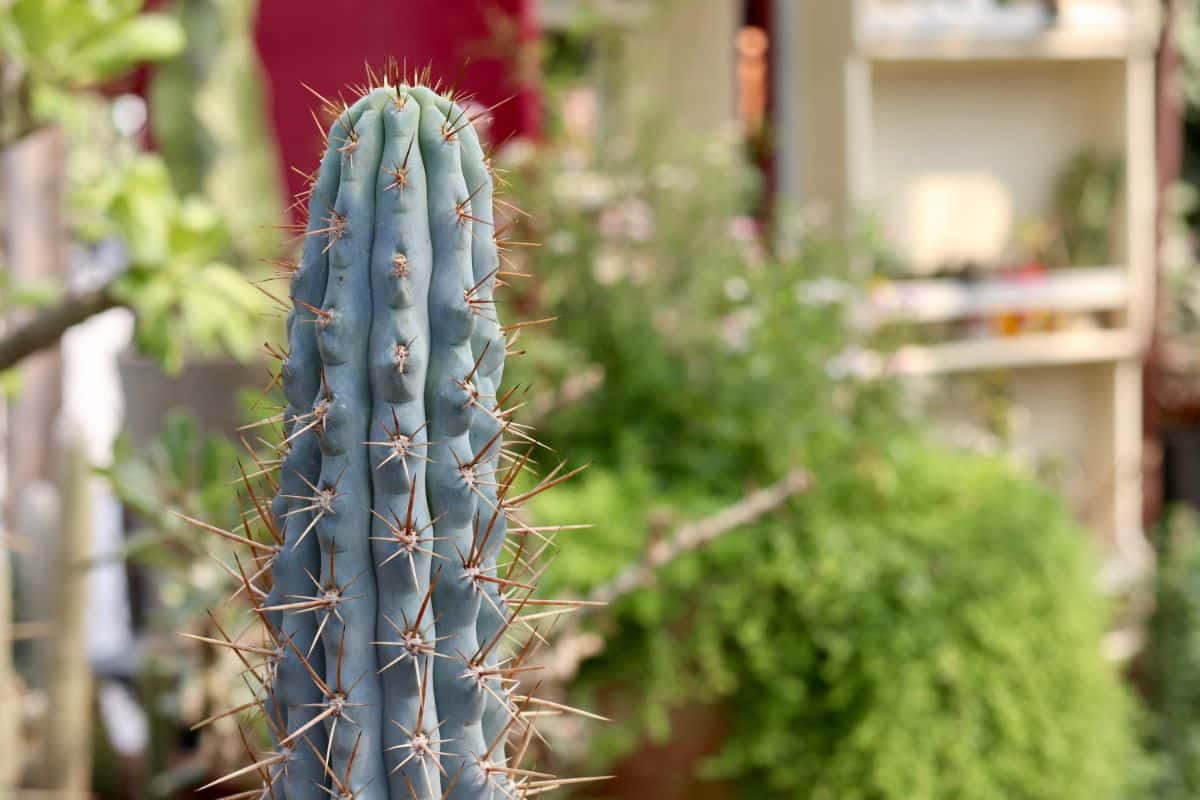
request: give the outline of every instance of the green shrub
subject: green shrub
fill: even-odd
[[[660,588],[633,596],[616,609],[618,626],[603,655],[586,665],[579,685],[599,692],[611,709],[643,708],[640,724],[606,732],[610,756],[631,748],[646,728],[657,737],[669,736],[667,708],[720,701],[732,726],[719,755],[704,766],[707,775],[733,778],[741,796],[833,800],[969,798],[1096,799],[1121,797],[1135,757],[1128,697],[1098,649],[1106,613],[1093,591],[1095,570],[1085,539],[1056,499],[994,460],[901,441],[819,475],[815,490],[775,519],[726,536],[708,550],[688,556],[665,571]],[[607,488],[612,503],[623,493],[600,473],[542,510],[549,518],[592,507]],[[628,536],[603,529],[588,545],[580,538],[566,565],[612,551],[612,540]]]
[[[825,800],[1117,799],[1137,763],[1130,701],[1099,646],[1108,613],[1096,593],[1087,535],[1072,523],[1061,502],[999,460],[927,445],[924,422],[907,418],[894,386],[852,377],[877,342],[859,341],[841,313],[857,293],[854,277],[875,254],[870,236],[835,236],[815,212],[781,222],[776,253],[765,249],[739,204],[738,193],[752,183],[715,139],[696,153],[638,153],[613,136],[588,173],[515,174],[537,229],[525,237],[546,242],[526,271],[540,275],[536,290],[520,298],[527,316],[560,318],[551,329],[530,332],[535,361],[515,360],[515,382],[555,385],[571,378],[571,365],[594,365],[605,380],[538,424],[541,439],[595,466],[534,507],[539,524],[595,521],[599,527],[571,538],[542,587],[566,595],[595,586],[641,558],[649,542],[682,522],[710,514],[801,464],[815,476],[815,488],[772,517],[733,532],[667,566],[654,587],[627,598],[597,620],[606,650],[586,664],[574,687],[578,703],[615,717],[617,723],[593,729],[586,770],[604,771],[646,739],[687,739],[687,723],[672,730],[673,709],[716,706],[728,727],[718,752],[698,767],[703,777],[726,778],[738,797]],[[590,202],[573,202],[569,191],[585,183],[599,187]],[[534,162],[544,171],[552,152]]]
[[[1142,660],[1139,678],[1146,689],[1148,711],[1146,723],[1146,743],[1152,757],[1154,770],[1152,789],[1147,795],[1158,800],[1182,800],[1200,795],[1200,529],[1195,512],[1182,508],[1172,511],[1158,537],[1158,566],[1155,589],[1155,612],[1148,627],[1149,643]]]

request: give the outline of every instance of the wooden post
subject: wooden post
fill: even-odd
[[[0,155],[6,211],[5,243],[8,268],[14,282],[63,278],[65,271],[66,236],[62,210],[66,157],[63,133],[56,128],[43,128],[8,146]],[[61,355],[56,347],[26,359],[19,368],[19,392],[6,410],[5,438],[0,441],[0,459],[5,461],[3,493],[0,497],[0,516],[6,536],[3,545],[7,547],[14,530],[16,502],[33,482],[50,478],[51,433],[61,401]],[[12,664],[12,610],[7,603],[0,605],[0,638],[6,650],[0,661],[0,707],[7,710],[0,715],[0,774],[0,789],[15,784],[21,762],[20,689]],[[11,593],[11,565],[6,554],[0,561],[0,592],[6,599]],[[41,591],[56,591],[52,585],[41,587]],[[46,542],[34,542],[34,546],[46,546]]]
[[[49,671],[49,711],[40,783],[43,788],[56,790],[61,800],[88,800],[91,785],[92,677],[88,654],[87,608],[92,542],[92,473],[84,442],[78,430],[64,430],[59,441],[59,491],[62,511],[56,562],[57,573],[52,664]]]

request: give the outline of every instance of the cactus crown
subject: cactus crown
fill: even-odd
[[[498,324],[492,293],[502,276],[490,164],[467,112],[459,103],[424,86],[386,81],[336,111],[321,164],[307,192],[308,221],[301,259],[291,270],[291,301],[280,377],[286,402],[276,496],[254,506],[273,542],[219,531],[250,546],[259,566],[252,578],[242,572],[243,589],[265,624],[265,645],[252,649],[269,660],[259,699],[275,744],[273,752],[225,779],[259,772],[274,799],[374,798],[404,800],[500,798],[540,794],[560,783],[518,766],[534,734],[528,709],[538,701],[517,689],[521,663],[540,641],[535,622],[522,619],[545,534],[522,525],[513,514],[524,500],[574,474],[559,468],[519,496],[513,487],[536,442],[511,420],[500,387],[506,353],[521,327]]]

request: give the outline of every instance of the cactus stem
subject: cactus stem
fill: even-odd
[[[562,464],[518,497],[514,481],[534,464],[533,449],[546,446],[511,417],[522,404],[518,387],[502,390],[504,358],[517,354],[522,329],[551,319],[501,327],[492,293],[520,273],[503,252],[531,243],[509,242],[493,220],[501,209],[521,210],[495,197],[496,170],[472,126],[497,107],[470,113],[453,87],[448,98],[422,86],[391,86],[399,71],[393,61],[384,70],[384,85],[348,106],[315,93],[325,112],[338,114],[328,133],[320,172],[305,176],[306,238],[300,262],[276,264],[275,276],[292,279],[287,299],[259,287],[288,318],[289,347],[264,351],[281,366],[270,369],[271,387],[281,383],[287,406],[263,423],[280,432],[276,444],[248,434],[274,452],[240,471],[249,499],[241,533],[220,532],[250,546],[255,562],[222,564],[263,623],[265,639],[248,649],[221,633],[259,683],[254,700],[223,716],[262,707],[276,752],[256,769],[264,781],[259,800],[277,794],[298,800],[326,794],[335,800],[497,800],[522,796],[534,782],[551,780],[509,758],[510,740],[524,757],[534,736],[533,715],[559,712],[514,701],[521,676],[539,668],[525,661],[544,640],[537,623],[576,610],[564,605],[529,612],[526,604],[554,529],[536,530],[515,519],[520,504],[577,473]],[[516,656],[497,653],[503,643],[518,639]],[[347,583],[334,574],[334,558],[344,574],[357,574]]]

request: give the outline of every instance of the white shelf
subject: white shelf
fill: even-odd
[[[543,0],[537,6],[538,22],[541,27],[548,30],[564,30],[582,22],[597,21],[624,26],[644,21],[652,10],[651,5],[644,0]]]
[[[1138,349],[1136,340],[1127,330],[1087,329],[1022,335],[1005,338],[966,340],[930,345],[903,346],[887,356],[881,365],[883,374],[900,375],[930,375],[973,371],[1111,362],[1136,357]]]
[[[794,67],[780,75],[779,98],[789,120],[780,171],[795,200],[820,199],[871,217],[897,258],[917,265],[999,262],[1018,239],[1017,224],[1046,215],[1057,176],[1077,153],[1087,150],[1123,155],[1125,180],[1110,243],[1114,267],[1047,274],[1044,280],[1011,283],[991,274],[978,283],[925,280],[921,273],[882,287],[861,300],[875,325],[905,320],[929,326],[1014,312],[1050,313],[1056,318],[1011,337],[983,332],[989,338],[949,338],[955,331],[924,330],[931,343],[881,352],[846,351],[828,365],[832,373],[853,376],[1002,372],[1002,390],[1014,409],[1011,443],[1034,463],[1047,459],[1060,467],[1056,484],[1107,548],[1139,535],[1141,522],[1142,390],[1140,356],[1148,341],[1154,296],[1155,173],[1154,166],[1155,51],[1161,26],[1161,0],[1064,0],[1055,19],[1017,14],[1019,3],[995,4],[1004,24],[979,24],[987,3],[911,2],[912,14],[894,0],[815,0],[777,5],[788,9],[786,35],[772,42]],[[939,424],[973,423],[976,409],[936,390],[928,396]],[[974,232],[956,222],[960,209],[969,209],[988,223]],[[1009,195],[1005,202],[987,201],[998,186]],[[977,195],[983,202],[956,201]]]
[[[1153,54],[1156,44],[1154,36],[1129,27],[1113,29],[1050,27],[1023,35],[996,35],[985,31],[966,29],[961,30],[941,29],[903,31],[892,29],[874,30],[866,26],[857,36],[857,53],[866,60],[881,62],[932,61],[987,61],[1010,60],[1024,61],[1117,60]]]
[[[1009,312],[1055,311],[1073,313],[1118,310],[1125,307],[1130,295],[1130,276],[1124,267],[1059,268],[1034,278],[992,278],[969,282],[957,279],[922,279],[890,281],[871,290],[868,296],[867,311],[877,322],[908,321],[919,323],[934,323]]]

